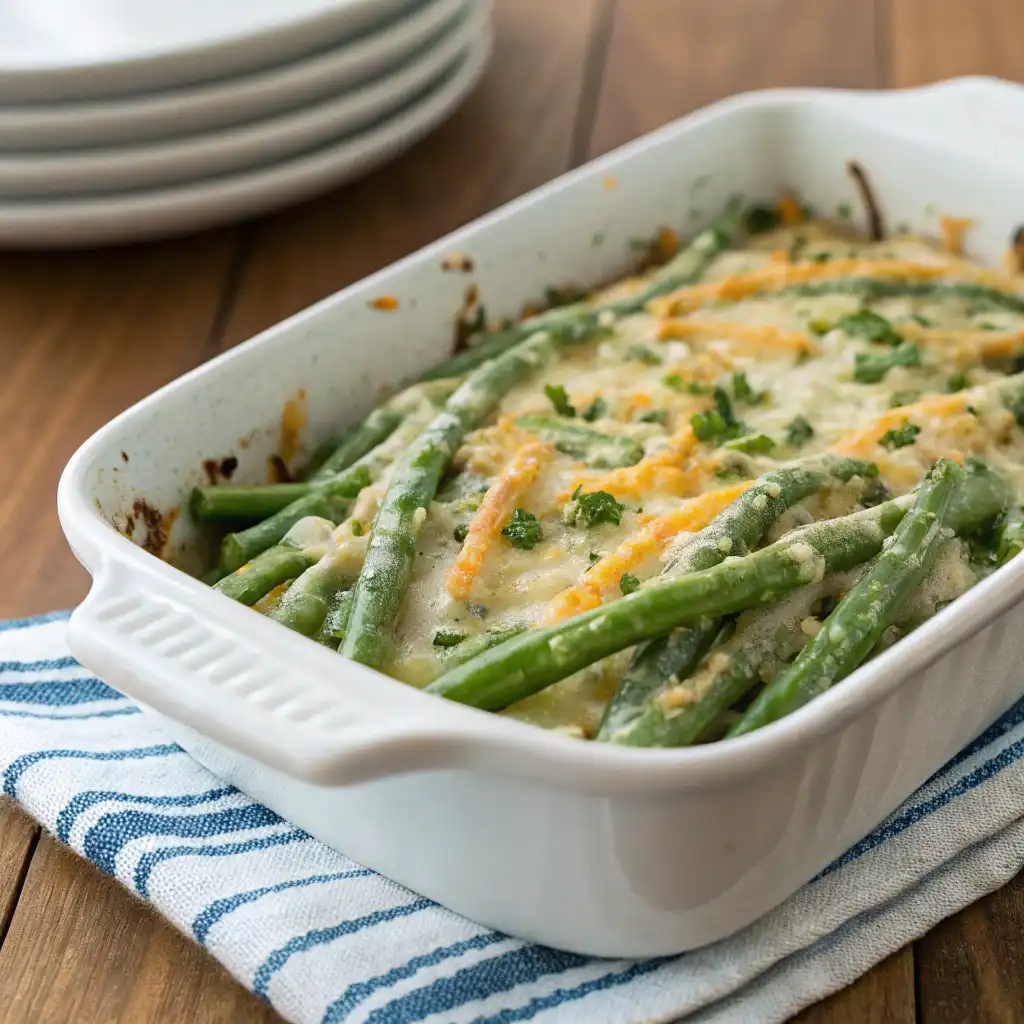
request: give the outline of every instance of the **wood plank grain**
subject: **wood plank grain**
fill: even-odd
[[[262,1001],[236,984],[213,959],[121,887],[50,836],[41,838],[6,940],[0,951],[0,1022],[89,1022],[188,1021],[194,1024],[225,1024],[236,1021],[271,1024],[282,1019]]]
[[[793,1024],[894,1024],[915,1024],[914,964],[912,947],[908,946],[889,957],[851,985],[816,1005],[808,1008],[793,1019]]]
[[[1024,80],[1024,6],[1017,0],[889,0],[891,7],[890,45],[892,85],[911,86],[965,74],[984,74]]]
[[[918,977],[918,1015],[923,1024],[1024,1021],[1024,876],[1019,876],[1013,883],[939,925],[914,945]],[[911,86],[958,75],[979,73],[1024,80],[1024,53],[1020,50],[1024,32],[1024,7],[1016,0],[891,0],[890,44],[892,85]]]
[[[1003,888],[941,923],[916,943],[921,1023],[926,1024],[966,1021],[989,1024],[1024,1020],[1024,880],[1023,873]]]
[[[207,235],[158,245],[85,253],[0,255],[0,393],[0,477],[18,486],[5,486],[0,494],[0,561],[5,571],[5,584],[0,594],[0,617],[28,615],[78,602],[87,588],[87,578],[68,549],[57,521],[54,496],[61,469],[79,444],[115,414],[203,359],[239,230],[229,229]]]
[[[840,0],[731,0],[629,0],[616,5],[610,48],[589,152],[598,154],[712,101],[740,91],[773,86],[822,85],[842,87],[871,87],[880,79],[875,43],[874,7],[871,3]],[[843,45],[829,45],[839,39]]]
[[[364,180],[262,222],[255,227],[250,256],[223,342],[232,345],[566,170],[570,165],[576,117],[590,46],[603,0],[497,0],[495,14],[497,41],[495,56],[477,91],[449,121],[396,162]]]
[[[26,871],[39,835],[39,827],[23,812],[7,798],[0,797],[0,948],[3,944],[25,879]]]

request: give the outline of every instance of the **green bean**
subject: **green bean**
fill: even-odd
[[[318,560],[334,528],[334,523],[324,518],[306,517],[293,525],[277,545],[262,552],[250,562],[241,566],[215,584],[214,588],[234,600],[246,605],[252,605],[276,586],[299,575]]]
[[[901,605],[927,574],[943,542],[954,534],[949,524],[954,512],[953,498],[965,479],[964,470],[949,460],[938,461],[918,491],[915,502],[871,568],[842,599],[795,661],[768,684],[729,732],[730,737],[746,734],[781,718],[810,701],[855,670],[871,652],[897,614]]]
[[[643,458],[644,450],[642,444],[632,438],[610,435],[555,418],[536,416],[524,416],[517,419],[517,425],[553,444],[559,451],[586,462],[588,466],[600,469],[609,469],[634,465]]]
[[[441,480],[466,432],[478,425],[514,385],[540,371],[565,345],[581,343],[593,335],[585,332],[556,333],[547,331],[536,334],[478,369],[468,377],[426,429],[397,462],[376,519],[363,569],[356,585],[352,608],[342,651],[345,656],[378,669],[389,660],[392,649],[392,633],[411,578],[417,535]]]
[[[894,531],[912,500],[904,496],[843,518],[822,521],[789,533],[775,544],[745,556],[683,575],[664,574],[617,601],[546,628],[530,630],[440,677],[427,691],[486,710],[498,710],[539,691],[610,654],[704,618],[717,618],[754,606],[807,583],[825,573],[845,571],[875,556],[881,548],[883,539]],[[969,529],[993,517],[1006,503],[1006,481],[978,462],[968,476],[972,486],[964,489],[965,500],[957,505],[955,520],[959,528]]]

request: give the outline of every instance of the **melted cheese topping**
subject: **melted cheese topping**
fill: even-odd
[[[865,245],[806,222],[757,236],[746,249],[722,253],[699,284],[654,300],[646,311],[617,319],[598,343],[570,348],[555,364],[507,393],[485,425],[469,433],[453,461],[453,476],[427,510],[417,540],[413,577],[399,623],[393,675],[422,687],[444,671],[444,647],[434,643],[439,631],[469,638],[493,630],[551,622],[602,603],[658,573],[679,547],[750,480],[778,462],[831,449],[877,461],[886,485],[895,495],[911,490],[936,458],[982,456],[1024,490],[1024,436],[990,384],[1003,378],[1024,342],[1024,316],[936,290],[879,299],[867,307],[920,352],[917,365],[894,365],[876,379],[858,380],[858,358],[885,358],[894,346],[870,341],[843,319],[864,309],[860,297],[840,290],[801,294],[788,286],[854,276],[888,280],[994,282],[1021,290],[1021,283],[971,265],[914,238]],[[630,656],[626,650],[503,712],[572,735],[592,735]],[[917,622],[975,581],[960,541],[952,541],[906,612]],[[809,590],[764,617],[766,637],[777,638],[783,622],[792,636],[777,657],[788,657],[821,625],[807,613],[808,595],[832,594],[844,581],[821,580],[822,567],[808,558]],[[518,421],[539,416],[615,439],[602,456],[632,446],[641,457],[632,465],[600,468],[594,451],[529,431]],[[857,507],[863,481],[828,489],[788,511],[765,541],[814,518],[844,515]],[[749,445],[703,435],[690,422],[715,410],[715,386],[725,391]],[[601,490],[616,500],[617,514],[594,523],[579,519],[575,498]],[[517,507],[537,520],[528,542],[502,532]],[[604,296],[635,293],[644,283],[635,277],[603,291]],[[907,443],[894,436],[909,425],[917,431]],[[560,412],[551,397],[565,393]]]

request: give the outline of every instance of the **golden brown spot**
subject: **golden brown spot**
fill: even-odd
[[[294,397],[287,400],[284,405],[281,415],[278,454],[285,464],[290,463],[298,452],[301,434],[307,422],[306,405],[306,393],[304,389],[300,389]]]
[[[141,497],[134,500],[127,524],[126,535],[134,537],[137,525],[141,524],[145,530],[145,535],[141,546],[147,551],[157,557],[162,557],[179,510],[175,508],[163,513],[151,506],[146,499]]]
[[[385,295],[376,298],[370,301],[369,305],[373,308],[380,311],[394,311],[398,309],[400,304],[397,298],[391,295]]]
[[[618,184],[618,178],[613,175],[608,175],[602,179],[602,187],[608,191],[614,190]]]

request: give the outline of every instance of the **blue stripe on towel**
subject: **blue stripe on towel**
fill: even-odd
[[[148,898],[148,888],[151,875],[157,866],[165,861],[185,856],[208,857],[232,856],[297,842],[311,841],[309,834],[300,829],[292,829],[286,832],[276,833],[272,835],[218,846],[179,846],[167,847],[144,854],[139,860],[134,873],[134,882],[136,890],[141,897]]]
[[[410,992],[376,1009],[366,1017],[366,1024],[413,1024],[435,1014],[451,1012],[458,1008],[536,981],[544,977],[585,967],[594,963],[594,958],[533,945],[527,945],[479,962]]]
[[[3,777],[3,791],[7,796],[15,797],[18,782],[24,773],[34,765],[48,760],[61,759],[73,759],[103,761],[115,761],[145,759],[152,757],[168,756],[185,753],[182,749],[174,744],[164,744],[130,749],[107,751],[91,751],[76,749],[59,749],[36,751],[23,755],[11,763],[5,771]]]
[[[374,872],[364,868],[360,868],[347,871],[324,874],[284,881],[271,885],[239,893],[213,902],[198,915],[192,925],[193,934],[199,943],[204,943],[211,928],[220,920],[239,907],[274,893],[347,879],[374,876]]]
[[[213,801],[239,792],[234,786],[223,786],[200,793],[173,795],[142,795],[110,790],[89,790],[76,794],[58,814],[55,825],[55,833],[62,841],[67,842],[75,822],[80,814],[95,804],[114,800],[156,806],[180,807],[195,806]]]
[[[271,954],[257,970],[253,980],[253,991],[266,999],[268,985],[272,978],[292,956],[331,942],[341,937],[351,935],[368,928],[438,906],[435,902],[422,898],[418,898],[410,902],[370,913],[354,919],[347,920],[329,928],[314,929],[294,938]]]
[[[322,1024],[341,1024],[357,1006],[376,991],[393,986],[398,982],[413,976],[420,970],[433,966],[471,951],[508,940],[508,936],[497,932],[486,932],[473,937],[409,959],[405,964],[394,968],[383,974],[350,985],[339,998],[329,1005],[322,1019]]]
[[[0,681],[0,703],[12,703],[33,704],[41,706],[68,706],[104,700],[126,700],[124,696],[95,677],[84,678],[61,681],[4,683]]]
[[[46,713],[6,710],[0,709],[0,717],[57,721],[78,721],[136,715],[141,713],[141,709],[133,705],[120,708],[82,714],[68,714]]]
[[[250,803],[244,806],[227,809],[207,814],[173,816],[132,809],[106,814],[88,830],[83,843],[83,853],[106,873],[114,875],[117,857],[128,844],[139,839],[158,836],[167,836],[190,839],[210,838],[235,832],[280,824],[283,819],[273,811],[260,804]]]
[[[61,670],[69,668],[81,668],[80,663],[74,658],[70,656],[64,656],[59,658],[47,659],[0,661],[0,673],[7,672],[36,672]]]
[[[0,620],[0,632],[23,629],[46,624],[52,622],[69,619],[72,610],[60,610],[32,617]]]
[[[611,972],[568,989],[558,989],[544,996],[534,998],[528,1004],[515,1008],[508,1008],[486,1018],[477,1018],[473,1024],[511,1024],[532,1019],[539,1013],[582,998],[594,992],[606,990],[627,984],[658,969],[673,958],[661,958],[635,963],[624,970]]]

